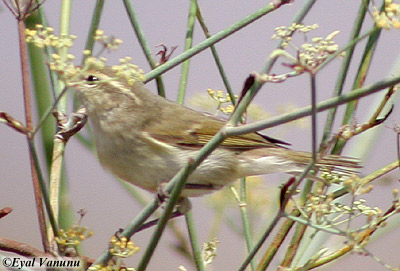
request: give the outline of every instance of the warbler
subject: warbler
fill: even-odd
[[[161,185],[167,183],[225,124],[223,120],[191,109],[152,93],[143,84],[143,75],[139,72],[128,75],[114,67],[92,65],[67,78],[67,85],[75,89],[76,94],[86,109],[93,131],[98,157],[102,165],[118,177],[132,184],[154,193],[158,192]],[[285,142],[252,131],[252,133],[229,137],[215,150],[211,153],[189,177],[181,197],[195,197],[216,191],[242,177],[272,173],[283,172],[295,175],[301,173],[311,160],[311,153],[288,149]],[[343,169],[352,171],[360,167],[358,161],[352,158],[334,155],[318,156],[316,167]]]

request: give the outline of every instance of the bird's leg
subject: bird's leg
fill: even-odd
[[[68,117],[64,114],[60,112],[56,111],[52,112],[57,121],[57,123],[59,130],[56,135],[56,137],[66,142],[70,139],[69,138],[81,130],[85,124],[87,120],[86,108],[81,108],[76,112],[72,113],[70,117]]]
[[[169,219],[179,217],[185,214],[190,211],[192,207],[191,203],[189,199],[185,197],[181,197],[175,207],[175,210],[171,215]],[[138,232],[144,230],[153,226],[157,224],[159,219],[158,218],[153,220],[152,220],[142,225],[137,231]],[[162,199],[164,203],[167,197],[165,197],[165,193],[163,198]],[[160,196],[161,195],[157,194],[157,197],[160,201]]]

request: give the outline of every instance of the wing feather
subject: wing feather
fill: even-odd
[[[156,122],[147,123],[143,130],[156,139],[173,145],[191,148],[200,148],[206,144],[223,126],[226,122],[220,119],[201,113],[171,102],[170,106],[175,106],[174,110],[169,110],[169,112],[174,111],[173,116],[164,110],[159,113],[159,117]],[[276,147],[279,145],[288,145],[288,143],[257,133],[243,134],[245,135],[233,136],[225,139],[221,146],[225,148],[240,149],[249,149],[265,147]],[[169,125],[164,125],[164,122],[168,121]]]

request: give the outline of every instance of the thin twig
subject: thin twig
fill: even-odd
[[[237,31],[243,28],[253,22],[259,19],[269,13],[274,11],[282,6],[280,5],[269,4],[234,24],[226,28],[226,30],[221,31],[200,43],[176,57],[170,60],[166,63],[158,67],[145,75],[145,82],[147,82],[178,65],[187,59],[200,52],[206,49],[210,46],[222,40]],[[289,3],[291,1],[281,1],[285,4]]]
[[[144,54],[151,68],[154,69],[157,67],[157,64],[153,58],[151,52],[150,48],[146,40],[143,32],[140,26],[133,8],[133,1],[123,0],[124,5],[132,26],[135,32],[137,38]],[[165,90],[162,78],[161,76],[157,76],[156,78],[158,93],[159,96],[165,97]]]
[[[25,41],[25,25],[23,19],[19,19],[18,22],[19,44],[20,51],[21,65],[22,75],[23,95],[26,126],[27,130],[32,130],[33,125],[32,116],[31,93],[29,78],[29,71],[28,64],[29,66],[28,54]],[[46,222],[42,203],[43,199],[37,174],[37,170],[32,153],[33,152],[29,152],[30,163],[32,180],[34,189],[35,201],[36,208],[38,217],[39,225],[43,247],[46,252],[50,250],[50,246],[47,237]],[[30,136],[27,136],[27,140],[30,141]]]
[[[53,255],[46,253],[31,246],[25,243],[20,242],[2,237],[0,237],[0,250],[15,253],[22,256],[33,257],[39,257],[48,256],[52,257]]]
[[[358,99],[375,93],[399,83],[400,83],[400,75],[392,78],[379,81],[368,86],[363,87],[337,97],[332,98],[318,103],[316,107],[318,113],[326,110],[346,103],[350,101]],[[268,128],[274,127],[278,125],[286,123],[311,115],[311,106],[307,106],[296,110],[290,113],[283,114],[279,116],[273,117],[268,120],[264,121],[258,121],[253,123],[240,126],[236,127],[227,127],[225,132],[227,136],[232,136],[239,135],[262,130]]]
[[[236,99],[233,91],[231,86],[229,82],[221,61],[215,46],[211,44],[210,49],[212,53],[219,72],[224,84],[231,101],[233,105],[236,105]],[[204,33],[206,37],[206,38],[210,38],[212,34],[210,34],[207,26],[203,17],[199,6],[197,4],[197,18]]]

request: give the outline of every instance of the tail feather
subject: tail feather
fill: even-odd
[[[354,174],[359,172],[362,167],[359,160],[355,158],[351,157],[336,155],[325,155],[317,154],[316,165],[318,168],[336,172],[348,175]],[[310,162],[312,157],[311,153],[303,152],[292,151],[288,150],[290,152],[286,153],[289,154],[291,160],[300,165],[306,165]]]

